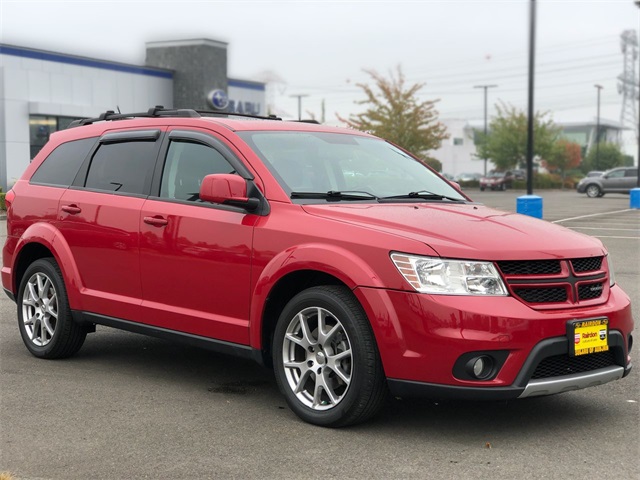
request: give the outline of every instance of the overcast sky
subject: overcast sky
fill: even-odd
[[[228,72],[231,77],[259,80],[281,79],[271,86],[272,98],[280,112],[292,117],[298,113],[294,94],[305,94],[303,109],[319,117],[323,98],[328,121],[335,121],[335,111],[345,116],[362,109],[353,102],[364,97],[354,84],[368,80],[363,68],[386,74],[400,64],[409,82],[427,83],[420,93],[424,99],[439,99],[440,118],[483,119],[483,94],[473,85],[496,84],[489,94],[490,115],[498,99],[526,110],[529,20],[529,0],[303,1],[150,1],[90,0],[64,1],[0,0],[0,42],[135,64],[144,64],[145,42],[195,38],[207,38],[228,42]],[[536,110],[550,110],[556,120],[592,120],[596,114],[596,84],[602,84],[602,117],[619,121],[622,97],[617,92],[617,77],[624,67],[619,38],[624,29],[640,29],[640,11],[631,0],[537,0]]]

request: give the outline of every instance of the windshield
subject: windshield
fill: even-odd
[[[403,195],[424,191],[458,200],[466,200],[457,190],[421,163],[399,149],[380,139],[347,134],[316,132],[246,131],[238,133],[261,158],[288,194],[308,192],[356,192],[367,193],[360,199],[370,201],[375,198]]]

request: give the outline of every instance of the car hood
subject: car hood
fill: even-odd
[[[341,204],[327,205],[304,205],[303,209],[309,214],[402,236],[424,243],[444,257],[492,260],[574,258],[602,255],[606,252],[599,240],[548,222],[525,215],[500,211],[478,204],[435,204],[431,203],[375,204]]]

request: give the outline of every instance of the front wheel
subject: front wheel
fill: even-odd
[[[368,320],[359,302],[345,286],[321,286],[307,289],[297,295],[287,304],[279,318],[273,341],[273,357],[276,380],[290,407],[301,419],[313,424],[329,427],[339,427],[361,422],[376,414],[382,406],[386,392],[385,378],[375,340]]]
[[[596,184],[591,184],[587,186],[585,191],[587,196],[591,198],[595,198],[601,196],[601,191],[600,187]]]
[[[26,270],[21,282],[17,298],[17,304],[19,327],[22,338],[28,350],[36,357],[51,359],[68,357],[74,354],[81,348],[86,336],[86,329],[74,322],[72,318],[62,275],[58,266],[53,258],[42,258],[32,263]]]

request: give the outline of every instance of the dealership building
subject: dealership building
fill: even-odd
[[[5,191],[13,185],[53,132],[66,128],[75,118],[94,117],[106,111],[143,112],[156,105],[168,107],[223,111],[260,115],[266,114],[266,95],[264,83],[227,77],[227,43],[208,39],[187,40],[146,43],[146,65],[132,65],[0,43],[0,187]]]

